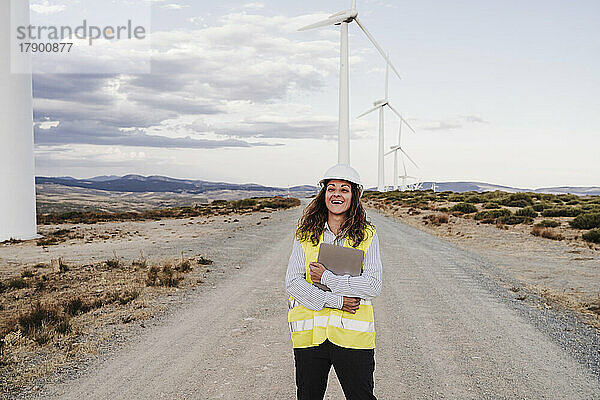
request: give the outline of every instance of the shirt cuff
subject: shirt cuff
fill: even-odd
[[[334,294],[331,292],[327,291],[326,293],[325,291],[325,303],[331,306],[331,308],[335,308],[340,309],[343,307],[343,296]]]
[[[326,269],[323,273],[321,277],[321,284],[322,284],[329,287],[328,282],[329,280],[334,274],[330,271]]]

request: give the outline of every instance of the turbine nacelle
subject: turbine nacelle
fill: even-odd
[[[374,102],[373,104],[375,107],[382,106],[386,105],[388,102],[388,100],[386,99],[382,99]]]

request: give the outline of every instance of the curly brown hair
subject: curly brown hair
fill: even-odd
[[[317,245],[320,237],[323,232],[325,223],[328,219],[329,211],[326,205],[325,198],[327,186],[330,180],[326,180],[317,195],[304,210],[302,215],[298,222],[296,233],[299,240],[306,240],[310,239],[313,244]],[[352,247],[356,248],[365,238],[365,229],[369,226],[373,226],[371,222],[367,220],[366,213],[360,201],[361,190],[356,184],[349,182],[351,186],[351,203],[349,209],[345,212],[346,218],[342,226],[339,236],[345,237],[347,234],[352,242]]]

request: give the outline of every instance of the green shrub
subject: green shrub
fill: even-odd
[[[453,193],[448,196],[448,201],[451,202],[464,202],[465,198],[465,196],[461,194]]]
[[[574,228],[579,229],[585,229],[600,228],[600,213],[588,213],[584,214],[579,215],[568,223]]]
[[[483,206],[484,209],[497,209],[501,207],[502,206],[498,203],[494,202],[487,202],[489,203],[485,203]]]
[[[522,224],[520,223],[530,224],[533,220],[533,218],[526,216],[511,215],[508,215],[497,218],[497,222],[502,224],[511,225]]]
[[[531,207],[526,207],[516,211],[515,214],[517,216],[522,216],[534,218],[538,216],[538,213]]]
[[[467,197],[466,197],[464,201],[467,203],[475,203],[473,204],[483,203],[484,201],[485,200],[480,197],[482,196],[476,195],[471,195]]]
[[[544,227],[557,227],[561,224],[557,221],[553,220],[542,220],[542,221],[536,224],[535,225],[535,226]]]
[[[535,211],[540,212],[546,209],[554,207],[553,206],[553,205],[549,203],[543,202],[539,202],[534,204],[533,203],[532,207]]]
[[[500,199],[500,203],[503,205],[513,207],[526,207],[534,204],[529,193],[518,192],[520,193],[512,193],[505,197]]]
[[[594,243],[600,243],[600,228],[594,228],[587,232],[582,235],[583,240]]]
[[[231,204],[233,208],[250,208],[259,203],[256,199],[249,198],[251,199],[243,199],[232,201]]]
[[[501,217],[508,216],[512,214],[510,210],[503,208],[499,209],[493,210],[485,210],[477,213],[474,217],[475,220],[494,220]]]
[[[530,206],[532,204],[525,200],[521,199],[517,200],[514,200],[507,203],[506,205],[510,207],[517,207],[522,208]]]
[[[475,212],[477,212],[477,207],[472,204],[467,203],[465,202],[464,202],[456,204],[449,210],[467,214]]]
[[[582,213],[582,211],[580,208],[570,207],[557,207],[553,208],[549,208],[542,211],[542,216],[547,217],[575,217]]]

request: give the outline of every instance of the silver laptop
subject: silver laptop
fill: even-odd
[[[326,243],[320,243],[318,258],[317,262],[323,264],[325,268],[337,275],[343,275],[358,276],[361,274],[364,255],[364,251],[359,249],[344,247]],[[326,291],[331,291],[327,286],[319,283],[312,283],[316,286]]]

